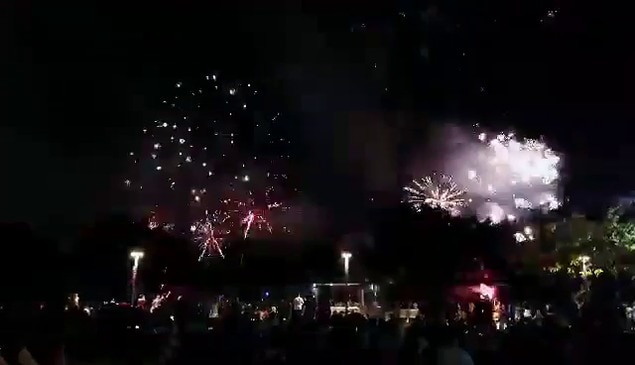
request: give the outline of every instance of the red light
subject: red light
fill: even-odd
[[[487,299],[494,299],[496,294],[496,289],[497,288],[488,286],[482,283],[481,283],[479,287],[479,289],[480,295]]]

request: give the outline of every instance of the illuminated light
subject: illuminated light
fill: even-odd
[[[343,259],[344,263],[344,268],[345,276],[348,277],[349,273],[350,265],[350,261],[352,257],[352,253],[347,251],[343,251],[341,254],[341,258]]]
[[[480,294],[483,298],[491,300],[495,298],[496,293],[496,289],[497,288],[488,286],[482,283],[479,286],[479,292]]]

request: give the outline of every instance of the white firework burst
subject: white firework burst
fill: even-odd
[[[461,210],[467,203],[465,197],[465,191],[459,188],[457,184],[453,181],[452,177],[447,175],[434,175],[424,177],[418,180],[413,180],[411,185],[403,188],[407,194],[406,200],[410,204],[417,210],[421,210],[424,205],[434,208],[442,209],[453,215],[459,215]]]

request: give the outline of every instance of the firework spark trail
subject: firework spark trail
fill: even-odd
[[[158,221],[154,212],[152,212],[151,215],[148,220],[148,228],[151,230],[153,230],[159,227],[159,225]]]
[[[272,196],[274,191],[272,187],[268,187],[265,193],[265,199],[266,209],[260,209],[256,208],[254,202],[252,201],[247,205],[249,208],[241,221],[243,227],[243,239],[247,238],[254,227],[261,231],[265,230],[269,233],[273,233],[273,228],[267,216],[267,213],[273,210],[278,209],[283,210],[288,208],[279,202],[272,202]]]
[[[453,215],[460,215],[460,210],[468,202],[463,198],[466,192],[460,189],[450,176],[444,175],[427,176],[419,180],[413,180],[411,186],[403,187],[407,194],[407,200],[415,209],[419,210],[425,205],[429,206],[433,208],[438,208],[446,211]]]
[[[253,212],[249,211],[246,217],[242,219],[242,224],[246,225],[245,226],[243,236],[244,239],[246,239],[253,223],[255,218],[255,216]]]
[[[222,218],[222,220],[214,219],[206,211],[206,217],[202,220],[194,223],[191,227],[191,231],[195,240],[199,245],[200,252],[198,260],[200,261],[207,257],[217,255],[223,258],[225,257],[223,250],[223,238],[220,237],[221,229],[216,226],[220,227],[226,218]]]
[[[274,226],[269,217],[271,210],[287,211],[287,204],[296,190],[288,182],[287,172],[290,156],[290,139],[285,137],[286,129],[278,113],[264,112],[271,106],[263,106],[259,91],[251,83],[223,82],[218,75],[213,74],[196,81],[175,83],[174,95],[163,100],[159,118],[142,130],[144,142],[143,149],[128,153],[134,165],[132,175],[124,179],[124,187],[131,192],[145,216],[150,208],[162,210],[161,220],[153,215],[148,222],[149,229],[162,228],[180,233],[190,233],[196,243],[217,254],[222,254],[224,244],[234,237],[247,237],[256,229],[269,233],[289,233],[285,227]],[[251,212],[254,217],[247,220],[249,228],[245,233],[242,222]],[[278,214],[274,223],[280,223]],[[214,213],[209,218],[207,211]],[[198,220],[204,213],[206,218]]]
[[[165,231],[169,232],[173,230],[174,228],[174,224],[169,222],[163,222],[158,218],[156,213],[152,211],[147,221],[147,225],[148,229],[152,230],[156,230],[160,228]]]
[[[272,234],[273,228],[268,220],[265,215],[263,211],[255,210],[250,210],[241,222],[244,226],[243,234],[243,238],[246,239],[249,235],[253,227],[257,227],[258,230],[265,230]]]

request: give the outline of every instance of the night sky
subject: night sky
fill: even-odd
[[[196,76],[217,70],[266,83],[271,99],[278,101],[298,131],[305,190],[316,203],[344,218],[357,215],[370,197],[391,196],[399,185],[399,175],[412,153],[425,143],[428,126],[445,121],[512,127],[533,137],[542,134],[566,155],[567,190],[578,203],[635,189],[630,128],[634,115],[632,106],[634,73],[633,28],[625,10],[586,2],[453,1],[440,4],[404,1],[393,5],[369,5],[361,1],[290,4],[267,6],[238,1],[203,6],[188,2],[113,5],[15,2],[0,20],[4,27],[0,38],[3,112],[0,127],[0,148],[4,173],[0,193],[0,220],[26,221],[45,228],[87,222],[122,206],[116,188],[126,167],[123,156],[139,142],[137,133],[165,92],[179,78]]]

